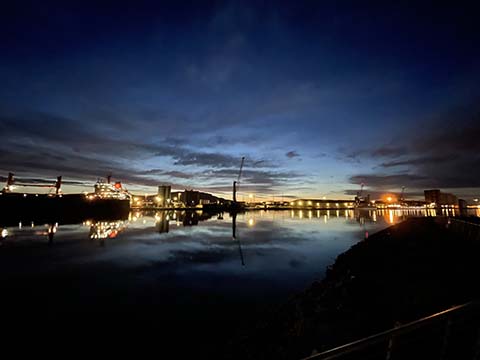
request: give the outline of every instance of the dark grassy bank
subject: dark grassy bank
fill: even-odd
[[[357,244],[337,258],[335,262],[328,270],[324,280],[313,284],[304,292],[292,299],[279,309],[275,310],[253,328],[242,330],[236,339],[229,344],[226,357],[234,359],[298,359],[310,355],[314,349],[320,351],[393,327],[396,322],[405,323],[458,304],[478,298],[480,290],[478,279],[480,272],[480,241],[459,231],[453,231],[451,226],[447,229],[444,223],[434,218],[413,218],[375,234],[367,240]]]

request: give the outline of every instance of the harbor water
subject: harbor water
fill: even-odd
[[[1,306],[15,313],[49,314],[80,313],[122,314],[122,318],[129,314],[141,323],[168,325],[170,333],[200,342],[209,352],[213,351],[202,330],[208,324],[208,335],[223,339],[222,343],[228,343],[228,338],[251,326],[267,312],[279,306],[314,281],[323,279],[327,266],[332,265],[337,256],[370,235],[410,216],[431,216],[423,210],[400,211],[304,210],[268,211],[258,210],[232,216],[228,213],[209,215],[198,212],[132,212],[126,219],[102,221],[87,218],[79,224],[64,224],[61,220],[47,224],[34,222],[3,225],[0,252],[0,282],[2,286]]]

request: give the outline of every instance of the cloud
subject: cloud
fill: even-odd
[[[374,157],[397,157],[406,154],[407,150],[405,146],[383,146],[375,149],[370,152],[371,156]]]
[[[293,172],[272,171],[260,170],[246,170],[242,172],[241,184],[251,184],[260,185],[277,186],[289,183],[294,181],[303,175]],[[221,179],[235,179],[238,174],[238,170],[230,169],[223,169],[221,170],[215,170],[206,172],[204,176]]]
[[[175,160],[174,164],[186,166],[190,165],[199,166],[204,166],[217,168],[232,167],[238,166],[239,158],[234,156],[215,153],[206,153],[183,151],[181,150],[178,154],[169,153]]]
[[[349,182],[352,184],[366,184],[368,187],[382,189],[394,187],[399,188],[397,187],[405,186],[410,188],[426,186],[428,184],[429,178],[424,176],[406,173],[402,174],[396,174],[392,175],[386,174],[372,174],[354,175],[349,178]]]
[[[393,144],[377,147],[370,150],[364,148],[356,152],[360,158],[374,160],[380,157],[383,161],[373,168],[379,172],[350,175],[349,182],[357,184],[363,182],[372,189],[400,188],[402,186],[421,189],[434,187],[441,188],[463,188],[468,189],[480,187],[480,137],[480,107],[477,102],[466,106],[455,108],[435,117],[429,122],[424,123],[421,128],[410,129],[408,133],[398,137],[398,144]],[[351,154],[356,150],[350,149]]]
[[[221,153],[195,151],[187,148],[183,138],[167,137],[165,142],[136,141],[125,134],[118,134],[114,126],[102,129],[92,126],[86,126],[82,121],[72,118],[43,113],[30,113],[22,116],[0,115],[0,170],[33,175],[70,177],[74,180],[86,180],[112,173],[123,181],[139,185],[157,185],[162,178],[174,178],[178,186],[185,187],[183,180],[190,180],[205,169],[237,169],[240,165],[240,157]],[[187,172],[182,169],[141,169],[145,160],[154,160],[158,157],[166,157],[171,159],[174,166],[194,168],[199,170]],[[273,166],[270,160],[256,158],[249,156],[245,163],[245,168],[267,168]]]
[[[455,154],[445,154],[447,155],[431,156],[427,156],[402,160],[399,160],[382,163],[380,166],[385,168],[401,166],[410,165],[420,165],[437,164],[441,162],[456,160],[459,156]]]
[[[285,154],[287,158],[293,159],[291,158],[293,158],[301,156],[295,151],[290,151]]]
[[[159,169],[149,169],[151,170],[140,171],[136,172],[140,175],[155,175],[166,176],[175,178],[186,179],[191,179],[195,177],[195,173],[189,173],[182,171],[170,171]]]

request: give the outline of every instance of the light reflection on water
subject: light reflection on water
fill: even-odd
[[[430,216],[436,214],[422,210],[374,210],[361,212],[350,210],[302,210],[268,211],[261,210],[233,216],[227,213],[213,216],[196,212],[132,212],[128,219],[116,221],[99,221],[87,220],[80,224],[20,224],[14,227],[3,228],[0,257],[17,257],[15,261],[22,261],[22,256],[37,271],[58,271],[64,267],[81,273],[84,269],[102,265],[103,271],[99,276],[110,277],[108,269],[122,269],[133,274],[135,286],[151,285],[162,286],[168,282],[169,288],[187,287],[194,293],[198,290],[219,293],[225,296],[233,294],[256,297],[282,295],[301,290],[311,282],[322,277],[327,266],[333,263],[336,257],[366,236],[398,222],[409,216]],[[4,274],[15,271],[0,263],[0,271]],[[24,252],[14,252],[15,248],[29,249]]]

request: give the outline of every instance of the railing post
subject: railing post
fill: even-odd
[[[394,335],[390,336],[387,348],[386,358],[384,359],[388,360],[391,360],[393,350],[394,342]],[[399,321],[395,322],[394,328],[396,328],[400,326],[401,324]]]
[[[477,332],[477,336],[476,341],[474,347],[474,353],[473,360],[480,360],[480,327]]]
[[[452,322],[452,318],[453,317],[449,316],[445,325],[442,347],[439,360],[440,359],[441,360],[445,359],[446,352],[447,352],[449,337],[450,337]]]

